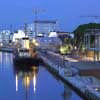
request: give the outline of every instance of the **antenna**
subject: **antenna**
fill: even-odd
[[[34,19],[34,26],[35,36],[37,33],[37,25],[36,21],[38,20],[38,16],[41,12],[45,12],[45,10],[43,9],[35,8],[33,9]]]

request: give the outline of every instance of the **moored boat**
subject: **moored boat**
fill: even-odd
[[[32,65],[36,66],[40,66],[39,65],[41,62],[40,58],[39,58],[37,53],[36,50],[33,50],[33,53],[32,50],[22,49],[19,50],[17,50],[14,54],[13,60],[15,65],[20,66],[27,67],[30,66],[34,66]]]

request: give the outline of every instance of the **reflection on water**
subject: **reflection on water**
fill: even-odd
[[[21,79],[22,81],[22,83],[25,89],[28,90],[30,86],[31,80],[33,82],[34,94],[36,90],[36,84],[37,76],[39,68],[38,66],[33,66],[30,68],[26,70],[28,71],[21,69],[23,68],[21,68],[17,66],[14,67],[15,69],[16,83],[16,91],[18,91],[18,84],[20,83],[17,81]],[[18,68],[17,69],[17,67],[18,67]]]
[[[13,64],[13,61],[12,56],[14,56],[10,53],[8,53],[4,52],[6,53],[0,52],[0,72],[5,71],[7,70],[5,69],[9,69],[9,64]]]
[[[72,93],[70,88],[68,86],[64,85],[64,91],[63,96],[63,100],[70,100],[71,98]]]
[[[18,76],[16,74],[16,91],[18,91]]]
[[[26,70],[21,69],[21,67],[13,65],[13,55],[8,53],[4,53],[0,52],[0,81],[1,79],[0,86],[0,100],[83,100],[72,90],[66,85],[62,83],[62,82],[57,79],[50,73],[43,67],[45,66],[33,66],[30,68]],[[29,67],[28,65],[27,67]]]

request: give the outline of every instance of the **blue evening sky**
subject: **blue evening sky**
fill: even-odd
[[[0,0],[0,24],[5,24],[3,23],[10,24],[20,24],[25,22],[32,23],[34,19],[34,16],[32,12],[33,8],[38,8],[47,10],[46,11],[46,12],[39,14],[39,18],[44,19],[57,19],[60,25],[60,29],[64,30],[65,31],[73,31],[79,24],[91,22],[95,21],[95,19],[91,18],[80,18],[80,16],[87,15],[95,15],[100,16],[100,0]],[[99,18],[98,20],[97,18],[96,22],[100,22]]]

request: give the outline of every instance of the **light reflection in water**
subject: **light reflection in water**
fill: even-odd
[[[7,65],[12,64],[13,64],[12,54],[10,53],[4,52],[0,52],[0,72],[4,72],[8,70],[10,66]]]
[[[18,80],[20,80],[21,79],[23,84],[22,84],[27,91],[28,91],[28,90],[30,86],[31,80],[33,81],[33,85],[34,93],[36,92],[36,84],[37,76],[39,68],[40,67],[35,66],[31,67],[31,70],[30,68],[26,71],[27,70],[23,70],[20,68],[17,69],[16,67],[18,66],[15,67],[16,75],[16,92],[18,92]]]
[[[3,68],[2,64],[3,60],[2,59],[2,52],[0,52],[0,65],[1,63],[0,71],[2,71],[2,66]]]
[[[34,92],[35,94],[36,88],[36,75],[34,73],[33,80]]]
[[[18,77],[16,73],[16,93],[18,90]]]
[[[27,90],[28,89],[30,85],[30,77],[26,74],[28,73],[25,73],[25,77],[23,77],[23,80],[24,86]]]
[[[8,61],[8,56],[7,58],[8,53],[6,51],[5,56],[5,61],[6,65]]]
[[[45,66],[36,67],[34,66],[29,68],[29,66],[27,66],[25,70],[24,66],[23,68],[17,66],[13,66],[13,58],[12,54],[8,54],[0,52],[0,70],[1,71],[1,67],[3,71],[1,72],[0,72],[0,78],[1,82],[0,83],[0,100],[42,100],[40,99],[47,100],[83,100],[73,91],[67,86],[65,85],[61,82],[59,83],[57,77],[57,81],[54,76],[50,73],[44,68]],[[37,77],[37,73],[38,75],[38,80]],[[7,59],[5,58],[6,56],[7,58]],[[4,63],[7,62],[9,63]],[[2,68],[1,66],[2,64]],[[39,70],[39,74],[38,72]],[[44,85],[45,84],[47,85]]]

